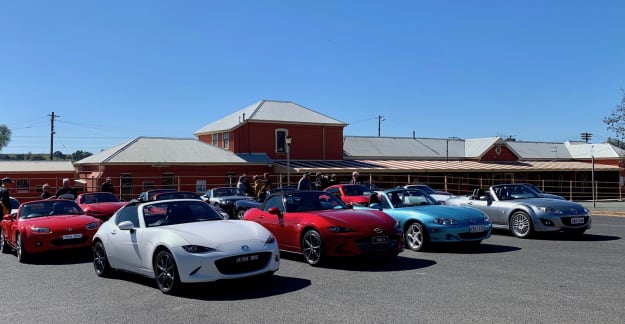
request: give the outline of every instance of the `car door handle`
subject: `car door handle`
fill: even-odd
[[[111,233],[111,235],[116,235],[117,234],[116,230],[112,230]]]

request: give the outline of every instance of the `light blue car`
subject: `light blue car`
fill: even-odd
[[[369,207],[380,209],[394,218],[404,231],[406,246],[415,251],[423,250],[433,243],[441,243],[464,242],[477,246],[485,239],[490,237],[492,230],[492,225],[488,216],[483,212],[470,207],[452,206],[443,205],[421,190],[415,189],[396,188],[388,190],[376,192],[379,202],[373,201]]]

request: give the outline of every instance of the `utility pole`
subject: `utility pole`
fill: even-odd
[[[380,115],[377,116],[378,120],[378,137],[382,136],[381,135],[381,122],[385,120],[384,116]]]
[[[47,115],[51,117],[51,121],[50,140],[50,156],[49,154],[50,160],[53,160],[53,147],[55,130],[54,129],[54,124],[55,118],[60,117],[62,116],[57,115],[56,116],[54,112],[52,112],[51,115]]]
[[[590,139],[591,139],[593,134],[592,133],[584,132],[580,134],[582,139],[587,143],[588,143]]]

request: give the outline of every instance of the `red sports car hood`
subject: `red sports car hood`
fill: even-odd
[[[95,203],[82,205],[81,208],[84,210],[98,211],[104,214],[109,214],[111,215],[119,209],[127,204],[127,202],[103,202],[99,203]]]
[[[46,216],[20,220],[20,225],[32,227],[33,226],[42,227],[46,227],[53,231],[56,230],[63,230],[68,227],[77,227],[84,226],[90,223],[95,222],[99,222],[101,221],[91,216],[83,215],[58,215],[54,216]]]
[[[383,226],[389,226],[393,227],[396,221],[388,215],[378,210],[356,209],[350,209],[348,210],[334,210],[314,211],[318,216],[323,217],[337,224],[344,224],[351,228],[363,228],[368,229],[372,226],[380,227]]]

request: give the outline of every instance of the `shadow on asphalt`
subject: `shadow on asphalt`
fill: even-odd
[[[389,259],[374,256],[344,257],[331,258],[325,265],[315,267],[339,270],[367,272],[390,272],[414,270],[432,266],[437,263],[435,261],[408,257],[400,255],[395,258]],[[298,254],[281,252],[281,257],[292,261],[306,263],[302,255]]]
[[[176,296],[178,297],[208,301],[229,300],[257,299],[289,293],[306,288],[311,285],[311,280],[275,275],[270,276],[260,276],[240,279],[224,280],[208,283],[201,283],[185,284],[180,292]],[[139,284],[158,290],[154,279],[131,273],[117,270],[112,278],[107,278],[107,280],[123,280],[135,284]]]
[[[542,232],[538,233],[534,233],[530,240],[540,240],[563,241],[598,241],[596,242],[605,241],[610,241],[619,240],[622,238],[617,236],[606,235],[590,234],[586,233],[580,236],[576,236],[562,232]],[[501,229],[494,229],[493,234],[505,236],[513,237],[510,231],[508,231]]]
[[[62,250],[33,254],[29,254],[28,257],[27,264],[42,265],[65,265],[89,263],[92,262],[92,255],[91,248],[87,248],[83,249]],[[13,253],[15,256],[15,251]]]
[[[521,248],[513,246],[498,245],[494,244],[482,243],[478,245],[473,246],[460,243],[454,243],[444,244],[445,243],[433,245],[429,250],[420,253],[426,253],[430,252],[435,253],[440,253],[467,254],[481,254],[502,253],[511,252],[521,250]]]

